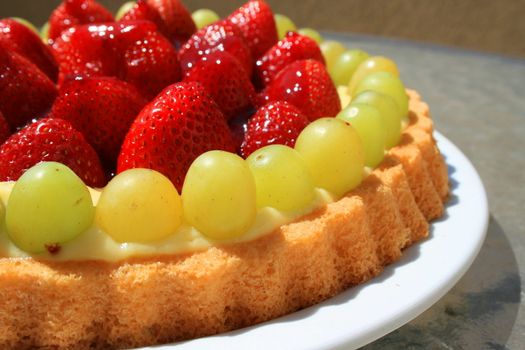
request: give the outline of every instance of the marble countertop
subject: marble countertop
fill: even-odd
[[[405,41],[362,36],[325,33],[325,37],[342,41],[349,48],[360,48],[372,54],[389,56],[397,62],[406,86],[418,90],[430,107],[437,129],[459,147],[473,163],[480,175],[487,191],[490,209],[490,222],[485,243],[470,269],[454,288],[435,305],[414,320],[362,349],[523,349],[525,345],[525,303],[521,301],[525,295],[522,290],[525,279],[525,60],[516,60],[500,56]]]

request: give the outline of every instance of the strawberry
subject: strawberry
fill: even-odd
[[[15,181],[29,168],[42,161],[55,161],[65,164],[79,176],[87,185],[95,187],[102,187],[105,183],[104,173],[96,153],[86,141],[81,133],[75,130],[67,120],[48,118],[43,118],[30,124],[9,138],[0,148],[0,181]]]
[[[265,86],[269,84],[274,79],[278,72],[291,63],[298,60],[313,59],[318,61],[324,64],[325,62],[320,49],[316,42],[310,38],[299,34],[295,32],[289,32],[286,36],[275,45],[270,48],[256,63],[256,79]]]
[[[194,67],[185,74],[184,81],[195,81],[201,84],[215,101],[227,119],[230,119],[238,114],[250,109],[254,104],[256,94],[253,86],[248,76],[242,66],[233,56],[226,52],[221,51],[217,51],[204,56],[200,61],[195,63]]]
[[[38,67],[22,56],[10,50],[4,48],[0,44],[0,109],[7,120],[12,130],[24,125],[33,118],[37,118],[45,114],[51,106],[57,94],[56,88],[54,84]]]
[[[201,29],[190,38],[180,49],[179,56],[183,72],[187,71],[199,60],[204,56],[215,51],[226,51],[235,57],[243,66],[249,76],[251,76],[253,65],[253,60],[250,50],[246,44],[240,31],[237,27],[225,21],[219,21]]]
[[[76,130],[80,131],[97,152],[105,166],[110,169],[114,169],[119,152],[121,144],[132,122],[147,102],[140,94],[134,86],[114,78],[102,77],[94,78],[80,78],[65,82],[59,90],[59,94],[52,107],[49,117],[67,119]]]
[[[254,59],[258,59],[263,54],[278,41],[276,26],[272,10],[266,2],[262,0],[250,0],[245,4],[230,15],[227,20],[239,28],[251,52]]]
[[[296,61],[290,64],[279,72],[272,82],[270,83],[262,93],[262,101],[286,101],[297,107],[312,121],[319,118],[326,117],[335,117],[341,109],[341,103],[336,89],[324,65],[320,62],[315,60],[310,59]]]
[[[165,87],[181,79],[180,69],[175,49],[166,38],[159,33],[153,23],[146,21],[137,21],[135,22],[121,22],[96,25],[78,26],[70,29],[62,34],[53,45],[53,49],[60,66],[59,82],[78,75],[89,76],[112,76],[128,82],[136,86],[145,97],[152,98]]]
[[[244,140],[241,146],[241,155],[246,158],[252,153],[258,149],[268,145],[277,144],[282,144],[293,148],[297,138],[302,130],[308,125],[309,121],[298,108],[286,102],[280,101],[275,102],[271,102],[260,108],[250,120],[247,125]]]
[[[150,168],[158,171],[169,177],[180,193],[187,170],[195,158],[207,151],[217,149],[229,151],[234,151],[233,142],[224,117],[218,107],[200,84],[193,82],[181,82],[169,86],[144,108],[134,122],[125,138],[118,161],[118,173],[131,168]]]
[[[11,134],[9,125],[7,121],[4,117],[1,111],[0,112],[0,144],[2,144]]]
[[[39,36],[32,30],[25,25],[13,19],[2,19],[0,22],[0,42],[4,47],[13,51],[23,56],[34,64],[46,74],[52,81],[56,81],[58,73],[58,69],[57,64],[49,47],[44,44]]]
[[[134,7],[123,16],[122,20],[148,20],[154,22],[158,27],[159,31],[171,41],[176,47],[180,47],[181,44],[188,40],[191,35],[197,30],[190,14],[184,5],[178,0],[139,0]]]
[[[105,8],[94,0],[64,0],[52,13],[49,19],[49,30],[48,35],[51,42],[55,40],[64,30],[77,25],[95,23],[112,22],[113,18],[112,14]]]

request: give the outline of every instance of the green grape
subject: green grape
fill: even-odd
[[[323,41],[323,39],[320,33],[316,30],[312,28],[302,28],[298,30],[298,33],[304,36],[306,36],[314,40],[317,44],[321,44]]]
[[[348,50],[341,54],[335,62],[331,68],[329,72],[335,84],[338,86],[342,85],[347,86],[349,83],[352,76],[359,65],[369,57],[367,53],[361,50],[356,49],[354,50]]]
[[[124,15],[136,5],[136,1],[128,1],[121,5],[117,12],[115,16],[115,20],[117,21],[121,19]]]
[[[296,26],[292,20],[288,17],[284,15],[280,14],[275,14],[274,17],[277,29],[278,36],[279,40],[280,40],[286,36],[287,32],[291,31],[295,31],[297,30]]]
[[[8,235],[17,246],[27,252],[38,253],[67,242],[73,239],[89,228],[92,224],[95,212],[89,191],[82,181],[74,172],[64,165],[56,162],[41,162],[25,172],[14,185],[7,204],[6,213],[6,223]]]
[[[388,58],[381,56],[372,56],[367,59],[360,64],[355,71],[350,81],[349,86],[349,93],[352,94],[361,81],[367,76],[372,73],[381,71],[388,72],[397,77],[399,77],[399,72],[397,66],[393,61]]]
[[[352,101],[353,102],[366,104],[377,108],[379,111],[386,129],[385,148],[388,149],[398,144],[401,137],[401,121],[402,117],[400,109],[394,99],[390,96],[374,91],[369,91],[360,92]]]
[[[146,243],[162,239],[174,233],[181,224],[183,216],[181,199],[176,189],[169,179],[157,171],[137,168],[125,171],[115,176],[102,191],[96,209],[95,220],[99,227],[117,242],[137,242]]]
[[[325,189],[338,196],[343,195],[360,184],[363,176],[364,158],[362,142],[356,130],[348,123],[336,118],[321,118],[309,124],[301,133],[296,142],[295,148],[302,156],[310,170],[316,186]]]
[[[204,235],[214,239],[225,239],[238,237],[244,234],[254,222],[256,215],[256,194],[255,181],[245,161],[237,155],[222,151],[209,151],[198,157],[191,165],[186,176],[182,191],[182,195],[184,214],[187,222],[195,227]]]
[[[330,41],[324,41],[320,44],[320,48],[326,62],[326,66],[329,72],[332,70],[335,63],[341,54],[347,50],[340,42],[334,41],[328,40]]]
[[[199,9],[192,13],[192,18],[198,30],[219,20],[220,18],[218,14],[212,10],[208,9]]]
[[[386,131],[379,110],[373,106],[351,102],[351,104],[337,115],[337,118],[349,122],[359,135],[363,144],[364,154],[364,164],[369,167],[374,168],[383,160],[384,156]]]
[[[271,145],[262,148],[256,151],[249,156],[246,161],[255,179],[258,208],[271,207],[284,211],[291,211],[300,210],[304,208],[314,200],[314,186],[312,177],[307,166],[297,151],[289,147],[281,145]]]
[[[49,39],[49,22],[47,22],[41,27],[40,32],[40,36],[43,41],[43,42],[47,44]]]
[[[27,20],[23,18],[17,17],[12,17],[10,18],[24,25],[30,29],[38,35],[39,33],[38,29],[30,22]]]
[[[5,219],[5,206],[2,200],[0,198],[0,228],[3,224]]]
[[[369,75],[362,80],[352,95],[352,98],[364,91],[370,90],[385,94],[393,98],[400,109],[400,114],[404,119],[408,114],[408,97],[404,86],[400,79],[388,72],[376,72]]]

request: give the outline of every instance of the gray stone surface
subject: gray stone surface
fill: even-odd
[[[488,194],[490,210],[490,223],[486,240],[479,255],[468,272],[445,297],[415,320],[364,348],[365,350],[392,349],[525,349],[525,305],[522,300],[525,295],[522,291],[525,277],[525,61],[423,44],[370,37],[334,34],[328,37],[343,41],[349,47],[359,47],[371,53],[392,57],[399,65],[402,78],[407,86],[418,90],[430,107],[437,129],[458,146],[472,162],[480,174]]]

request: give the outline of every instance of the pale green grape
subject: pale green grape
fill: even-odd
[[[183,215],[181,199],[176,189],[169,179],[157,171],[137,168],[125,171],[115,176],[103,190],[97,205],[95,219],[99,227],[117,242],[150,242],[162,239],[174,233],[182,222]]]
[[[362,142],[356,130],[348,123],[336,118],[321,118],[309,124],[301,133],[296,142],[295,148],[302,156],[310,170],[316,186],[327,190],[336,195],[341,196],[359,185],[362,180],[364,163],[364,158]]]
[[[41,27],[40,32],[40,36],[43,41],[43,42],[47,44],[49,39],[49,22],[47,22]]]
[[[399,107],[400,109],[400,114],[405,118],[408,114],[408,97],[404,86],[399,78],[387,72],[376,72],[369,75],[362,80],[352,95],[352,98],[364,91],[370,90],[385,94],[393,98]]]
[[[369,105],[356,103],[352,102],[349,106],[340,112],[336,117],[350,123],[360,136],[363,145],[364,153],[364,164],[369,167],[374,168],[383,160],[384,156],[386,131],[380,113],[377,108]]]
[[[209,151],[198,157],[191,165],[186,176],[182,191],[182,195],[184,214],[187,222],[195,227],[204,235],[216,239],[225,239],[238,237],[244,234],[254,222],[256,214],[256,191],[254,178],[245,161],[237,155],[222,151]]]
[[[210,9],[199,9],[192,13],[192,18],[198,30],[219,20],[220,18],[218,14],[212,10]]]
[[[331,68],[329,72],[335,84],[338,86],[342,85],[347,86],[349,83],[352,76],[359,65],[369,57],[367,53],[361,50],[356,49],[352,50],[348,50],[341,54],[335,62]]]
[[[295,31],[297,30],[296,26],[292,20],[288,17],[284,15],[280,14],[275,14],[274,17],[277,29],[278,36],[279,40],[283,39],[289,31]]]
[[[392,97],[378,92],[369,90],[359,93],[352,101],[352,102],[370,105],[378,109],[380,113],[386,128],[385,148],[389,149],[398,144],[401,137],[401,121],[402,117],[400,109]]]
[[[56,162],[42,162],[27,170],[18,180],[13,188],[8,201],[6,211],[6,223],[8,235],[15,244],[25,251],[32,253],[42,252],[51,247],[65,243],[73,239],[89,228],[92,224],[95,211],[89,191],[82,181],[74,172],[64,165]]]
[[[346,51],[346,48],[340,43],[336,41],[328,40],[329,41],[324,41],[320,44],[320,48],[326,62],[326,66],[329,72],[333,68],[334,64],[341,54]]]
[[[312,28],[300,28],[298,31],[298,33],[304,36],[306,36],[314,40],[317,44],[321,44],[323,41],[323,39],[320,33],[316,30]]]
[[[256,151],[249,156],[246,161],[255,179],[257,198],[257,204],[258,208],[271,207],[284,211],[290,211],[301,210],[311,203],[314,198],[314,186],[312,177],[307,166],[297,151],[289,147],[281,145],[271,145],[262,148]]]
[[[388,58],[381,56],[372,56],[363,61],[357,68],[354,73],[349,83],[349,93],[352,94],[361,81],[367,76],[372,73],[381,71],[388,72],[397,77],[399,77],[399,72],[397,66],[393,61]]]
[[[30,22],[27,20],[23,18],[17,17],[12,17],[10,18],[24,25],[30,29],[38,35],[39,33],[38,29]]]
[[[118,10],[115,16],[115,20],[117,21],[121,19],[124,15],[136,5],[136,1],[127,1],[129,2],[125,2]]]

